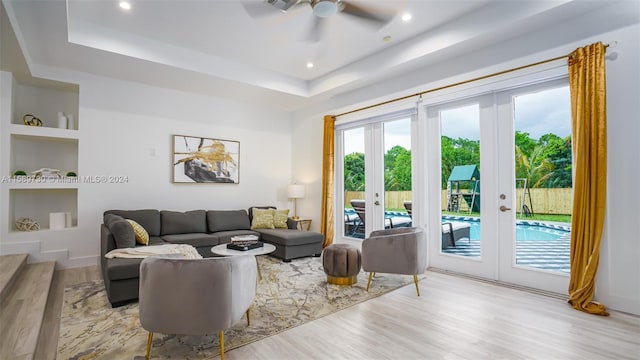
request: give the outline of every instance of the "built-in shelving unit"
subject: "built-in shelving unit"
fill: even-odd
[[[2,73],[3,89],[3,105],[10,104],[10,111],[1,111],[3,159],[1,168],[3,198],[8,200],[3,212],[7,226],[6,233],[9,237],[30,238],[36,236],[39,241],[46,241],[46,232],[73,231],[78,227],[78,178],[63,178],[69,172],[79,173],[78,162],[79,128],[79,89],[77,85],[38,79],[31,79],[26,82],[17,81],[10,73]],[[70,213],[71,219],[65,228],[52,230],[49,223],[50,213]],[[59,169],[63,179],[44,179],[32,177],[32,173],[43,168]],[[14,223],[21,218],[28,218],[38,222],[40,231],[20,231]],[[42,126],[24,125],[23,118],[25,114],[30,114],[41,120]],[[58,119],[59,112],[72,116],[73,121],[62,125]],[[20,170],[26,172],[28,177],[14,177],[14,173]]]

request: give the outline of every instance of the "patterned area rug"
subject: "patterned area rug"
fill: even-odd
[[[225,331],[225,350],[228,351],[327,315],[383,294],[407,284],[413,285],[413,277],[404,275],[377,274],[368,293],[365,291],[368,273],[360,272],[357,284],[350,286],[327,285],[320,258],[305,258],[286,263],[268,256],[259,256],[258,261],[263,277],[258,286],[256,297],[250,311],[251,325],[247,327],[245,318],[234,327]],[[140,326],[137,302],[114,309],[109,306],[102,280],[79,284],[65,289],[58,345],[58,359],[143,359],[148,333]],[[151,354],[153,359],[210,359],[219,355],[218,335],[199,337],[155,334]]]

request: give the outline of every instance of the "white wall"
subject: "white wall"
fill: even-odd
[[[291,149],[291,115],[287,113],[222,99],[154,87],[135,83],[54,69],[51,73],[56,80],[79,84],[80,91],[77,121],[79,131],[78,150],[78,176],[83,177],[116,176],[126,180],[121,183],[108,183],[82,182],[78,185],[78,204],[77,229],[39,233],[14,234],[8,239],[0,239],[4,253],[30,252],[30,261],[56,260],[59,267],[74,267],[98,264],[102,212],[111,209],[135,209],[150,208],[183,211],[195,209],[246,209],[251,206],[273,205],[283,208],[292,208],[286,196],[286,186],[291,183],[292,154]],[[240,141],[239,184],[172,184],[172,138],[173,134]],[[10,84],[10,77],[3,76],[3,89]]]
[[[195,209],[246,209],[251,206],[273,204],[279,207],[287,207],[286,188],[291,179],[291,120],[289,114],[219,99],[110,79],[87,77],[80,81],[80,124],[79,175],[100,176],[125,176],[127,183],[101,184],[81,183],[79,202],[79,221],[90,240],[78,247],[70,249],[70,257],[97,254],[99,244],[97,240],[103,211],[110,209],[132,209],[151,208],[181,211]],[[179,184],[171,182],[172,160],[172,138],[174,134],[240,141],[239,184]]]
[[[612,309],[640,314],[640,255],[640,220],[638,208],[640,201],[640,192],[616,191],[620,189],[635,189],[640,178],[640,163],[637,158],[640,153],[639,141],[640,137],[640,72],[638,68],[640,61],[640,26],[635,25],[618,30],[586,35],[560,45],[551,35],[563,33],[562,26],[484,49],[444,63],[440,63],[382,84],[377,84],[294,114],[293,148],[302,150],[311,147],[310,151],[294,151],[294,178],[320,179],[322,167],[322,129],[323,115],[340,113],[367,104],[428,89],[570,53],[576,48],[598,41],[618,44],[607,51],[608,142],[608,205],[605,230],[603,235],[596,298]],[[320,204],[320,180],[317,180],[317,191],[312,191],[305,204]],[[320,208],[316,206],[311,208],[304,208],[307,214],[319,220]],[[594,21],[590,16],[575,21]],[[543,47],[552,43],[554,47]],[[422,79],[422,85],[415,84]]]

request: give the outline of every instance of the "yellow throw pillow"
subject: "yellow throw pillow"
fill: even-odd
[[[274,229],[274,219],[275,209],[259,209],[255,208],[251,211],[253,212],[253,217],[251,227],[251,229]]]
[[[133,229],[135,237],[136,243],[144,245],[148,245],[149,241],[149,237],[148,233],[141,225],[134,221],[129,219],[126,220],[131,224],[131,225]]]
[[[279,228],[286,229],[288,228],[287,222],[289,210],[287,209],[283,209],[285,210],[275,210],[274,219],[273,223],[275,228]]]

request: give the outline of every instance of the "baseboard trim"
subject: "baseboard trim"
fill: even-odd
[[[512,289],[523,291],[548,297],[567,301],[568,295],[538,289],[515,284],[484,278],[472,275],[451,271],[443,269],[430,267],[428,271],[459,277],[499,286]]]

